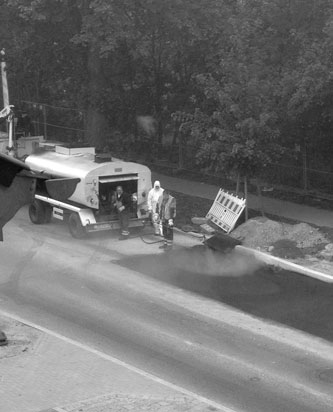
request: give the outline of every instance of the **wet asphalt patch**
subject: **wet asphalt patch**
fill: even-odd
[[[287,271],[277,271],[267,267],[259,267],[255,261],[241,259],[235,252],[229,253],[219,253],[200,245],[192,248],[182,249],[176,249],[166,253],[147,255],[135,255],[112,262],[150,277],[215,300],[219,301],[256,316],[295,328],[333,342],[333,284],[327,284],[311,278]]]

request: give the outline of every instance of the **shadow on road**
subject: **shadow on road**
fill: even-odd
[[[219,253],[200,245],[191,249],[177,250],[158,255],[144,255],[128,257],[116,262],[123,266],[142,273],[148,276],[204,296],[230,305],[256,316],[290,326],[333,342],[333,285],[324,283],[314,279],[285,271],[275,271],[266,267],[258,267],[256,261],[245,259],[233,252],[228,254]]]

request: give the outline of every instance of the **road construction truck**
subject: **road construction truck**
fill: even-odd
[[[88,232],[107,230],[120,229],[117,211],[114,207],[114,196],[117,186],[121,185],[124,191],[132,196],[132,202],[130,216],[130,227],[144,226],[148,219],[147,196],[152,185],[150,168],[140,164],[114,159],[103,162],[95,155],[95,149],[91,147],[75,148],[70,148],[58,145],[52,147],[46,145],[44,149],[26,157],[25,162],[28,167],[41,175],[45,174],[48,178],[48,187],[43,179],[38,179],[35,197],[29,208],[29,214],[31,221],[35,224],[49,223],[52,217],[67,222],[71,235],[76,238],[84,238]]]

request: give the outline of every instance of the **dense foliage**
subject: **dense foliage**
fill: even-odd
[[[264,166],[298,144],[302,148],[316,151],[328,170],[332,171],[333,145],[331,135],[333,108],[333,4],[330,0],[34,0],[0,0],[1,12],[0,31],[2,40],[0,45],[6,49],[12,100],[18,103],[23,100],[82,110],[61,113],[62,118],[72,118],[73,122],[84,119],[85,139],[101,148],[118,133],[140,139],[137,118],[150,115],[155,124],[151,130],[157,142],[162,143],[165,136],[173,130],[180,141],[197,147],[193,154],[198,165],[203,169],[215,172],[225,169],[249,176],[256,176]]]

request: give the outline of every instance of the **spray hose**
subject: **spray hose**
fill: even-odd
[[[204,241],[207,239],[206,238],[205,234],[201,233],[197,233],[180,229],[176,227],[173,227],[175,231],[188,234],[189,235],[193,237],[198,238],[202,241]],[[164,239],[163,238],[155,241],[148,241],[144,239],[144,236],[148,236],[156,234],[153,232],[143,235],[141,234],[131,237],[132,238],[139,238],[146,244],[155,244],[159,243],[164,242]],[[162,223],[162,226],[169,226]]]
[[[140,239],[146,244],[150,244],[148,245],[155,244],[159,243],[164,242],[164,239],[162,239],[154,241],[148,241],[143,238],[143,235],[141,235],[137,236],[141,238]],[[152,232],[151,234],[153,234]]]
[[[152,232],[144,235],[140,234],[137,235],[130,238],[139,238],[146,244],[155,244],[159,243],[164,242],[164,238],[154,241],[148,241],[144,239],[144,236],[154,235],[156,233]],[[162,223],[162,227],[171,227],[168,225],[166,225]],[[151,220],[148,224],[152,224]],[[172,227],[177,230],[179,230],[173,226]]]

